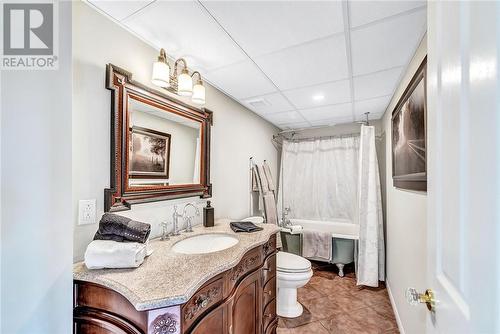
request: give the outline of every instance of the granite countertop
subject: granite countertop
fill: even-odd
[[[140,311],[171,306],[184,303],[207,281],[213,277],[235,266],[247,251],[266,242],[270,236],[278,232],[279,228],[275,225],[269,224],[258,224],[264,230],[251,233],[234,233],[229,226],[230,219],[218,220],[214,227],[206,228],[202,226],[195,226],[193,233],[184,233],[169,240],[163,241],[156,239],[150,241],[150,245],[154,251],[144,262],[140,267],[132,269],[109,269],[89,270],[82,261],[74,264],[73,275],[74,279],[100,284],[121,294],[130,301],[135,308]],[[173,252],[170,248],[178,241],[195,235],[222,232],[236,236],[239,240],[238,244],[222,251],[204,254],[181,254]]]

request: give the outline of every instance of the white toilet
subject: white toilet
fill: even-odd
[[[297,289],[307,284],[313,274],[310,261],[300,256],[284,252],[277,252],[277,285],[278,291],[277,314],[282,317],[292,318],[300,316],[303,311],[303,307],[297,300]]]

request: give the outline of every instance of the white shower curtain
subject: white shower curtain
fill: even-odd
[[[375,130],[373,126],[362,126],[361,131],[359,153],[358,199],[358,222],[360,226],[358,252],[358,256],[357,285],[363,285],[377,287],[379,282],[385,280],[385,270],[383,224],[380,181],[375,143]]]
[[[278,198],[278,212],[282,212],[282,207],[291,207],[290,218],[297,218],[318,220],[347,219],[355,223],[357,216],[357,190],[359,137],[335,137],[301,141],[283,141],[280,183]]]
[[[360,226],[357,265],[357,285],[378,286],[379,280],[384,280],[385,275],[384,258],[383,217],[382,212],[380,182],[375,143],[375,131],[373,126],[361,126],[361,136],[336,137],[299,141],[283,141],[278,198],[278,213],[288,206],[291,210],[289,218],[296,218],[328,221],[332,220],[345,219]]]

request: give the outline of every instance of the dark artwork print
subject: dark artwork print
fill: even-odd
[[[410,89],[404,94],[393,115],[392,124],[393,177],[393,182],[395,187],[416,190],[426,190],[426,105],[425,76],[421,73],[417,72],[416,79],[414,78],[410,84]],[[426,71],[424,67],[421,71]]]
[[[130,139],[131,143],[130,148],[130,158],[129,162],[130,176],[137,177],[168,177],[168,164],[170,137],[171,135],[148,129],[140,128],[132,128],[130,135]]]

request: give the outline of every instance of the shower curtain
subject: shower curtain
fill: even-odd
[[[291,208],[289,218],[311,219],[324,221],[345,219],[360,226],[360,238],[358,248],[357,275],[358,285],[378,286],[378,280],[385,280],[384,256],[383,224],[379,172],[375,144],[375,132],[373,126],[362,126],[360,136],[332,137],[298,141],[284,141],[282,147],[281,168],[278,197],[278,213],[282,212],[283,208]]]
[[[282,148],[281,170],[280,183],[278,195],[278,212],[282,213],[282,208],[291,208],[289,218],[304,218],[318,220],[346,219],[352,221],[356,220],[357,190],[359,137],[335,137],[301,141],[284,141]]]
[[[360,229],[359,236],[357,274],[357,285],[363,285],[377,287],[379,282],[385,280],[385,270],[383,222],[380,181],[375,143],[375,130],[373,126],[365,126],[363,125],[361,129],[359,156],[358,193],[358,221]]]

